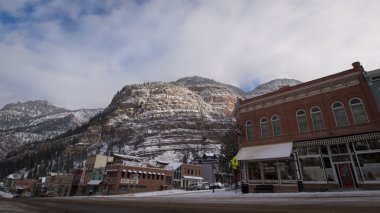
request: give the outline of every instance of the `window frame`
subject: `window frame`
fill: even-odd
[[[314,106],[310,108],[310,113],[312,121],[314,131],[320,131],[326,129],[325,125],[322,111],[320,107],[318,106]],[[321,129],[316,129],[315,120],[313,116],[314,115],[319,113],[320,115],[323,128]],[[313,109],[317,109],[320,111],[316,112],[313,112]]]
[[[335,101],[331,104],[331,108],[334,116],[336,127],[345,127],[350,126],[350,123],[348,119],[344,104],[342,103],[344,102],[339,101]],[[347,121],[347,125],[340,126],[338,123],[337,116],[336,118],[336,114],[335,110],[337,109],[342,109],[344,113],[346,121]],[[334,105],[337,103],[341,104],[341,108],[334,108]]]
[[[247,127],[245,128],[246,134],[246,138],[248,142],[253,142],[254,137],[254,133],[253,122],[250,120],[248,120],[245,125]],[[252,136],[250,139],[249,135],[250,136],[248,129],[250,127],[252,131],[250,132],[252,132]]]
[[[273,115],[271,118],[272,128],[273,136],[280,136],[282,135],[282,131],[281,122],[280,116],[279,116],[276,114],[277,115]],[[276,133],[274,126],[275,128],[275,122],[278,122],[279,128],[279,133],[278,135],[274,134]],[[277,119],[276,120],[273,118],[277,117]]]
[[[269,123],[267,118],[266,117],[262,117],[260,120],[260,125],[261,137],[264,138],[268,138],[270,136],[269,127]],[[266,129],[267,135],[264,136],[263,125],[266,125],[264,126]],[[266,121],[263,121],[264,120]]]
[[[368,115],[365,109],[362,99],[357,97],[354,97],[350,99],[348,103],[350,107],[351,112],[354,120],[355,124],[362,124],[369,123]],[[351,102],[356,99],[357,100],[359,100],[361,106],[363,111],[364,111],[365,117],[366,115],[366,119],[367,121],[366,122],[358,123],[355,116],[352,106],[354,105],[355,106],[360,104],[352,104]]]
[[[300,109],[296,111],[296,116],[298,129],[300,133],[305,133],[310,131],[310,129],[308,123],[307,114],[305,110],[301,109]],[[307,130],[305,131],[301,131],[301,128],[299,116],[300,118],[301,116],[305,116]],[[298,115],[301,111],[305,113],[302,115]]]

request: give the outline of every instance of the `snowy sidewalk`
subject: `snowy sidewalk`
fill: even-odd
[[[130,194],[119,195],[115,195],[103,196],[103,197],[108,198],[138,197],[169,197],[173,196],[174,197],[178,196],[183,197],[237,197],[235,198],[242,197],[249,198],[247,197],[268,198],[302,198],[325,197],[380,197],[380,190],[374,190],[368,191],[364,190],[360,190],[332,192],[306,192],[284,193],[254,193],[242,194],[240,190],[232,190],[218,189],[214,192],[211,190],[190,191],[180,190],[171,190],[151,192],[146,192]],[[102,197],[102,196],[94,196],[97,197]]]

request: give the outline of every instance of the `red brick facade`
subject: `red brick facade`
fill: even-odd
[[[241,101],[238,107],[239,111],[237,119],[237,123],[245,137],[240,137],[240,147],[246,146],[279,143],[283,142],[308,140],[336,136],[340,136],[366,132],[378,131],[380,128],[380,115],[376,107],[375,101],[372,95],[367,82],[363,74],[364,70],[358,63],[353,63],[354,68],[346,71],[308,82],[291,87],[287,87],[265,95]],[[353,98],[359,98],[363,101],[364,107],[368,117],[369,122],[365,124],[356,125],[348,102]],[[337,101],[342,102],[344,106],[349,123],[349,126],[343,127],[337,127],[331,105]],[[325,130],[314,131],[310,109],[315,106],[319,107],[322,112]],[[300,108],[306,112],[309,131],[302,133],[299,132],[296,113]],[[281,125],[281,136],[273,136],[273,129],[270,121],[273,115],[279,116]],[[269,137],[265,138],[261,137],[260,120],[263,118],[267,118],[269,126]],[[248,120],[253,122],[254,137],[253,142],[248,142],[245,127]]]
[[[109,194],[121,194],[141,192],[157,191],[161,190],[172,189],[173,171],[170,171],[157,168],[141,167],[137,167],[118,165],[111,165],[106,167],[106,176],[102,184],[104,188],[102,193]],[[138,178],[134,180],[134,176],[137,176]],[[135,182],[137,179],[138,183]]]
[[[237,156],[242,166],[242,179],[248,183],[250,192],[261,191],[273,191],[277,192],[292,191],[321,191],[344,188],[380,189],[380,113],[377,108],[374,96],[365,77],[365,71],[359,62],[355,62],[352,69],[290,87],[285,87],[271,93],[245,100],[239,100],[237,107],[237,125],[240,130],[239,145],[240,149]]]

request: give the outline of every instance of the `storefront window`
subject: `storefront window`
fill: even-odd
[[[309,157],[307,158],[300,158],[299,160],[301,165],[301,171],[303,176],[303,180],[306,181],[326,181],[326,177],[322,167],[321,158],[319,157]]]
[[[367,153],[363,154],[357,154],[360,166],[363,173],[364,179],[367,181],[380,181],[380,153]]]
[[[380,149],[380,139],[376,140],[373,140],[368,142],[369,146],[371,150]]]
[[[366,141],[358,141],[360,142],[355,142],[354,145],[356,151],[369,150],[369,149],[368,145]]]
[[[278,178],[276,166],[276,161],[263,161],[262,163],[263,167],[264,177],[265,180],[278,180]]]
[[[323,157],[324,166],[327,178],[327,181],[331,182],[335,181],[334,178],[334,173],[333,171],[331,162],[329,157]]]
[[[280,170],[281,178],[283,180],[296,180],[297,178],[295,163],[293,159],[289,160],[284,160],[278,161],[278,165]]]
[[[249,162],[248,165],[248,175],[250,180],[261,180],[261,175],[260,162],[256,161],[258,162]]]

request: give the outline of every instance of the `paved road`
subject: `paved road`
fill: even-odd
[[[374,196],[368,197],[364,196],[354,197],[322,197],[313,198],[309,197],[279,198],[236,197],[222,196],[210,197],[178,195],[177,196],[126,198],[100,198],[88,197],[76,198],[40,198],[18,199],[4,199],[0,198],[0,212],[8,212],[17,213],[22,212],[37,213],[41,212],[46,213],[50,212],[61,213],[112,213],[123,212],[146,213],[156,212],[161,213],[211,213],[216,212],[220,213],[235,212],[243,213],[247,212],[264,213],[273,212],[298,213],[321,213],[348,213],[352,212],[359,213],[365,212],[372,213],[376,213],[380,212],[380,196]]]

